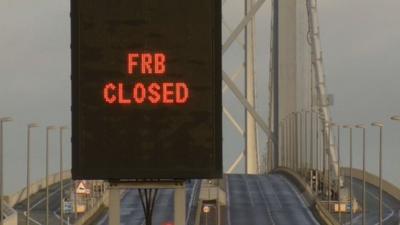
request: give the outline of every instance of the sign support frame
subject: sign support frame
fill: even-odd
[[[128,189],[174,189],[174,225],[185,225],[186,219],[186,195],[185,180],[161,180],[157,181],[135,180],[110,180],[109,183],[110,194],[109,197],[109,219],[110,225],[120,225],[120,191]]]

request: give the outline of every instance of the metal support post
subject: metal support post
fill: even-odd
[[[3,201],[4,179],[4,160],[3,156],[4,146],[4,138],[3,126],[5,122],[9,122],[12,121],[12,118],[8,117],[4,118],[0,118],[0,225],[3,225],[3,212],[4,208]]]
[[[37,127],[38,127],[38,125],[33,123],[32,124],[28,124],[27,131],[27,177],[26,190],[27,196],[26,215],[26,224],[29,225],[30,221],[30,170],[31,164],[30,165],[31,156],[30,158],[31,138],[31,129]]]
[[[185,225],[186,219],[186,192],[185,185],[182,185],[182,186],[175,189],[174,202],[175,202],[174,215],[174,225]]]
[[[311,170],[314,169],[314,157],[313,140],[313,129],[314,131],[313,126],[313,111],[310,111],[310,168]]]
[[[340,180],[341,172],[340,154],[340,125],[337,125],[337,151],[338,157],[337,159],[338,163],[338,168],[337,185],[337,189],[338,195],[337,193],[339,205],[340,208],[341,201],[341,197],[340,193],[341,187],[341,178]],[[338,216],[339,222],[340,225],[342,221],[341,218],[341,211],[339,207],[339,214]]]
[[[60,141],[59,139],[60,157],[60,168],[59,172],[60,178],[60,219],[60,225],[63,225],[64,221],[64,198],[63,175],[63,130],[67,129],[67,127],[63,126],[59,128],[59,135]]]
[[[120,190],[116,188],[112,187],[110,187],[109,202],[109,224],[112,225],[120,225]]]
[[[305,173],[307,177],[308,169],[308,141],[307,130],[308,132],[307,127],[307,113],[309,112],[305,111],[304,118],[304,126],[305,142]]]

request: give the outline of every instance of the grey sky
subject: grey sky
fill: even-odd
[[[1,0],[0,7],[0,116],[13,116],[16,121],[7,125],[5,135],[6,144],[5,153],[6,191],[11,192],[23,185],[25,175],[26,123],[33,121],[38,122],[43,126],[33,133],[33,150],[35,154],[33,161],[35,180],[44,173],[44,126],[51,124],[70,124],[70,103],[69,0],[38,0],[34,1],[12,0]],[[400,31],[398,27],[400,23],[400,0],[324,0],[319,2],[324,62],[326,69],[328,92],[335,94],[335,105],[332,110],[334,119],[340,123],[366,123],[375,120],[387,119],[389,115],[400,113],[400,76]],[[257,16],[256,21],[257,27],[256,48],[257,97],[258,111],[267,119],[267,86],[269,55],[270,8],[268,0]],[[400,169],[396,159],[400,157],[399,145],[400,135],[400,123],[397,127],[389,122],[385,134],[385,159],[389,162],[385,166],[385,176],[393,182],[400,183],[393,172]],[[240,136],[224,118],[224,130],[225,166],[228,166],[243,149],[243,143]],[[224,16],[233,28],[242,18],[243,0],[228,0],[224,9]],[[242,51],[236,43],[224,56],[224,66],[227,72],[232,73],[242,61]],[[237,120],[243,125],[243,109],[228,90],[224,97],[225,103]],[[376,171],[376,157],[374,148],[377,142],[372,142],[373,132],[371,129],[369,155],[370,170]],[[52,134],[52,159],[58,158],[57,135]],[[58,163],[53,159],[51,167],[54,172],[58,167]],[[65,155],[70,162],[68,150]],[[71,148],[67,139],[65,145]],[[238,79],[238,84],[242,84],[242,79]],[[224,30],[224,38],[228,33]],[[355,157],[359,165],[359,157]]]

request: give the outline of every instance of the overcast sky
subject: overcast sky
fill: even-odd
[[[0,0],[0,116],[14,116],[15,122],[6,125],[5,138],[5,155],[6,191],[11,192],[22,186],[25,180],[26,140],[26,123],[37,122],[43,126],[32,134],[34,179],[41,177],[44,172],[44,126],[70,124],[70,49],[69,0],[38,0],[34,1],[16,0]],[[385,136],[385,177],[398,184],[400,183],[394,172],[400,169],[397,160],[400,156],[400,124],[396,125],[387,120],[390,115],[400,113],[400,27],[400,0],[324,0],[319,2],[319,9],[324,60],[326,71],[328,92],[335,95],[335,104],[332,110],[334,119],[340,123],[369,123],[375,120],[386,120]],[[267,85],[269,56],[270,2],[267,2],[257,16],[256,45],[257,101],[259,113],[267,119]],[[241,137],[224,118],[224,129],[225,167],[229,166],[243,148]],[[233,28],[242,18],[243,0],[228,0],[224,9],[224,17]],[[229,74],[236,70],[241,61],[240,47],[236,44],[224,55],[224,67]],[[376,132],[370,129],[369,134],[368,162],[370,171],[376,172],[377,165],[376,142]],[[239,122],[243,124],[243,110],[228,90],[223,99]],[[58,144],[57,136],[54,132],[51,136],[52,158],[51,171],[58,169]],[[69,163],[70,157],[68,136],[64,142],[68,150],[65,155]],[[358,144],[356,150],[356,165],[360,166]],[[228,32],[224,29],[224,38]],[[260,148],[265,148],[262,142]],[[243,81],[238,79],[239,84]]]

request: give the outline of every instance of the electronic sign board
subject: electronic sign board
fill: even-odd
[[[71,0],[72,76],[72,173],[74,179],[168,179],[217,178],[222,176],[222,142],[221,51],[221,1],[208,0]]]

